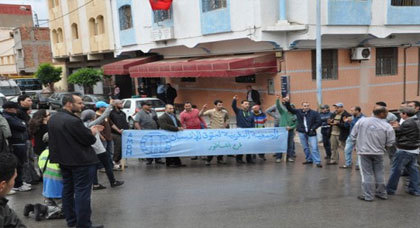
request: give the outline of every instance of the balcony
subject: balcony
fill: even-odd
[[[67,52],[66,47],[64,43],[55,43],[57,44],[53,44],[53,56],[56,57],[63,57],[68,55]]]

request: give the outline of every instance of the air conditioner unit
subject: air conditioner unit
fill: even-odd
[[[371,57],[371,48],[367,47],[356,47],[358,48],[353,48],[351,54],[351,60],[369,60]]]

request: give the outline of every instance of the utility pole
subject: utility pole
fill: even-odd
[[[323,100],[322,95],[322,55],[321,34],[321,0],[317,0],[316,15],[316,79],[317,93],[317,97],[318,107],[322,104]]]

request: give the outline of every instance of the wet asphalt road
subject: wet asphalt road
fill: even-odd
[[[183,158],[186,168],[167,168],[163,166],[148,166],[134,159],[128,161],[128,170],[116,173],[117,178],[125,180],[126,184],[112,190],[106,180],[105,174],[99,173],[100,181],[109,188],[92,193],[93,222],[103,224],[107,227],[197,228],[232,227],[245,228],[276,227],[380,227],[384,228],[420,227],[420,197],[413,197],[403,191],[401,182],[397,194],[386,201],[363,202],[355,198],[360,192],[360,176],[358,171],[340,169],[336,166],[325,166],[321,169],[314,166],[305,166],[301,164],[304,158],[302,150],[297,147],[297,162],[276,164],[270,154],[267,161],[258,160],[256,165],[236,165],[233,157],[227,159],[227,165],[215,165],[215,158],[211,167],[204,166],[204,161],[192,161],[188,158]],[[30,192],[17,194],[9,197],[11,206],[21,215],[25,203],[42,202],[41,186],[36,186],[36,190]],[[66,227],[64,220],[35,222],[33,218],[25,218],[21,217],[29,227],[51,228]],[[389,178],[389,162],[386,158],[386,178]]]

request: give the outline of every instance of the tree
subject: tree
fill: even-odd
[[[93,86],[98,82],[102,80],[102,71],[97,69],[87,68],[82,68],[71,74],[68,78],[68,83],[81,85],[83,86],[90,91]]]
[[[35,74],[35,77],[39,79],[43,85],[49,87],[51,92],[55,91],[54,90],[54,83],[59,81],[61,80],[62,68],[60,67],[55,67],[49,63],[42,63],[44,64],[40,64]]]

